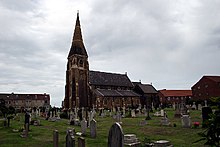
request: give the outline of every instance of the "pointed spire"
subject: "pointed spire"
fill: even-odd
[[[72,44],[68,57],[72,56],[74,54],[78,54],[88,56],[83,42],[82,36],[80,23],[79,16],[79,11],[77,11],[77,17],[76,21],[75,28],[73,36]]]

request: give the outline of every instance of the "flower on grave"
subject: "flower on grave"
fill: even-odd
[[[193,123],[194,127],[195,128],[199,127],[200,123],[199,122],[195,122]]]

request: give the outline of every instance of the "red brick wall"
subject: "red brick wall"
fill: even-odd
[[[196,83],[192,88],[193,99],[198,100],[204,100],[208,99],[212,97],[216,97],[220,96],[220,87],[219,83],[216,82],[209,79],[209,78],[204,77]]]

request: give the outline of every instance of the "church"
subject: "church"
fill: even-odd
[[[104,72],[98,71],[90,71],[89,68],[88,56],[83,40],[79,16],[78,12],[76,21],[75,28],[73,35],[72,44],[68,56],[67,68],[66,73],[65,97],[63,102],[63,106],[65,110],[72,110],[75,108],[79,109],[81,108],[92,109],[90,108],[103,109],[109,109],[116,108],[120,107],[120,108],[124,107],[129,108],[137,108],[140,104],[140,95],[133,91],[134,87],[133,83],[131,82],[126,73],[125,74],[111,73]]]

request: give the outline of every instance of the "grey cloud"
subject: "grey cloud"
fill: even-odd
[[[153,83],[157,89],[168,88],[174,89],[179,88],[189,89],[203,74],[220,74],[220,66],[217,62],[220,54],[219,47],[220,36],[219,33],[220,24],[218,19],[220,14],[219,1],[202,1],[180,0],[174,1],[170,0],[166,1],[160,0],[141,0],[138,2],[130,0],[110,1],[97,0],[82,2],[76,6],[76,2],[66,1],[69,4],[64,5],[68,11],[59,11],[61,6],[56,10],[54,5],[44,6],[44,1],[7,1],[5,0],[0,2],[0,19],[1,23],[0,40],[0,56],[1,60],[0,67],[2,70],[0,73],[0,88],[6,91],[31,92],[46,92],[51,94],[51,100],[52,104],[59,105],[63,99],[64,94],[65,76],[67,57],[71,44],[76,14],[71,15],[63,14],[69,12],[75,13],[80,6],[80,18],[84,41],[86,47],[89,54],[90,68],[92,70],[107,71],[121,73],[128,72],[130,79],[136,81],[141,80],[145,83]],[[61,16],[65,18],[56,18],[54,15]],[[53,11],[46,10],[53,7]]]

